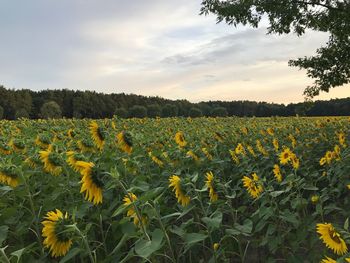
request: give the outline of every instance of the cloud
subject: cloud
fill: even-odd
[[[0,33],[2,37],[0,44],[0,82],[8,87],[29,88],[34,90],[59,88],[93,90],[100,92],[120,92],[141,94],[151,96],[157,95],[173,99],[187,99],[194,101],[219,99],[228,100],[240,99],[263,100],[279,102],[296,101],[302,100],[302,91],[310,82],[303,72],[287,66],[288,59],[312,54],[327,38],[326,34],[309,32],[301,38],[291,35],[266,35],[266,28],[252,29],[245,27],[234,28],[225,24],[215,24],[215,16],[198,16],[201,0],[190,1],[184,0],[173,1],[169,0],[136,1],[108,0],[62,0],[58,1],[36,0],[28,1],[4,0],[0,12]]]

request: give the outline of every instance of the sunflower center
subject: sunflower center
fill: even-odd
[[[53,165],[58,166],[60,165],[59,159],[57,154],[55,153],[50,153],[48,157],[49,160]]]
[[[101,176],[102,177],[100,172],[95,169],[94,168],[91,175],[91,179],[96,186],[100,188],[102,188],[104,185],[103,181],[101,180]]]
[[[329,228],[329,234],[332,240],[337,243],[340,244],[341,244],[341,241],[340,234],[336,232],[332,227],[330,230]]]
[[[105,139],[104,132],[100,127],[96,129],[98,130],[96,131],[98,138],[102,141]]]
[[[132,138],[130,134],[128,133],[123,133],[123,139],[125,143],[126,144],[131,147],[133,145],[132,140]]]
[[[70,224],[69,220],[67,219],[61,219],[57,221],[55,225],[55,234],[58,240],[58,241],[62,242],[66,242],[70,240],[70,236],[65,232],[66,230],[66,225]]]

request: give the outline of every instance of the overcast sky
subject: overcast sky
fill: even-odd
[[[132,93],[150,96],[160,96],[172,99],[187,99],[194,102],[205,100],[253,100],[283,103],[303,101],[302,92],[307,85],[313,82],[306,77],[306,72],[287,66],[288,59],[314,54],[316,49],[327,41],[327,34],[309,32],[301,38],[291,35],[267,35],[263,24],[259,29],[244,27],[235,28],[224,24],[216,24],[215,16],[199,16],[201,0],[136,0],[132,1],[112,0],[0,0],[0,83],[8,88],[40,90],[45,89],[57,89],[92,90],[109,93]],[[350,96],[350,87],[341,87],[320,96],[319,99],[338,98]]]

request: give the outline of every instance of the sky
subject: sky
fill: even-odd
[[[318,47],[325,44],[328,38],[327,33],[309,32],[301,37],[293,35],[266,35],[266,25],[263,21],[258,29],[240,26],[236,28],[223,23],[217,24],[214,16],[199,16],[201,1],[197,0],[58,0],[33,0],[29,1],[11,0],[0,0],[0,84],[8,88],[37,90],[54,89],[91,90],[107,93],[130,93],[149,96],[159,96],[170,99],[186,99],[192,102],[212,100],[249,100],[282,103],[298,102],[303,101],[303,89],[313,81],[306,76],[306,71],[300,70],[288,66],[288,60],[300,57],[313,55]],[[323,99],[350,97],[350,90],[349,86],[336,88],[316,98]]]

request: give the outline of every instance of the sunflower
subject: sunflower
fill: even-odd
[[[190,197],[185,195],[183,192],[181,185],[181,181],[180,177],[176,175],[172,175],[169,179],[169,187],[172,187],[176,197],[179,203],[181,203],[182,206],[187,206],[190,202]]]
[[[41,223],[43,224],[42,235],[44,238],[43,245],[50,250],[52,257],[58,257],[66,255],[70,248],[72,244],[72,239],[64,232],[65,226],[71,224],[71,221],[68,216],[68,213],[63,214],[58,208],[56,211],[52,211],[48,212],[44,218],[45,220]]]
[[[244,176],[242,180],[244,186],[252,197],[254,198],[258,198],[259,196],[263,191],[263,187],[261,183],[259,182],[259,178],[256,173],[251,174],[252,178],[248,177],[249,176]]]
[[[321,260],[321,262],[319,263],[337,263],[337,261],[333,259],[326,256],[326,258]]]
[[[151,158],[153,162],[157,164],[159,167],[163,167],[164,165],[163,161],[161,160],[157,157],[153,155],[151,151],[147,154],[151,157]]]
[[[83,159],[81,155],[79,155],[73,151],[69,151],[65,154],[67,155],[67,160],[66,160],[68,164],[75,172],[79,172],[86,167],[82,166],[84,167],[81,166],[82,163],[79,164],[81,165],[77,165],[78,160],[79,161],[83,161]]]
[[[287,148],[284,148],[282,152],[281,152],[279,156],[280,161],[281,165],[282,163],[283,165],[288,163],[291,159],[293,154],[291,150],[290,149],[286,147]]]
[[[247,148],[250,154],[254,157],[256,157],[256,154],[252,146],[248,145],[247,144]]]
[[[211,171],[206,173],[206,185],[209,191],[210,202],[214,202],[218,200],[218,195],[215,190],[214,185],[214,176],[212,172]]]
[[[296,170],[299,169],[300,165],[300,161],[294,153],[291,158],[293,168]]]
[[[17,186],[19,183],[19,178],[17,174],[15,173],[14,173],[13,169],[9,168],[5,168],[0,171],[0,183],[5,184],[12,187],[13,188],[17,187]]]
[[[102,151],[103,148],[105,143],[105,136],[104,132],[101,127],[100,128],[98,124],[96,121],[92,121],[90,124],[89,129],[90,127],[90,133],[94,142],[99,150]]]
[[[348,249],[346,244],[339,233],[336,231],[332,224],[328,223],[320,223],[318,224],[317,225],[317,232],[321,235],[320,238],[326,246],[327,247],[333,250],[333,252],[339,255],[343,255],[343,254],[347,253]]]
[[[341,146],[346,147],[346,143],[345,140],[346,142],[345,134],[344,132],[340,132],[339,134],[338,132],[338,137],[339,143]]]
[[[136,195],[132,193],[128,193],[123,199],[125,208],[126,207],[129,207],[127,211],[127,216],[133,219],[134,225],[139,225],[140,221],[133,205],[134,202],[137,201],[137,197]],[[147,222],[147,218],[144,216],[142,216],[141,222],[142,220],[142,225],[145,225]]]
[[[273,128],[269,127],[270,128],[266,128],[268,129],[266,130],[269,135],[272,136],[274,135],[274,131]]]
[[[319,200],[319,196],[318,195],[314,195],[311,197],[311,201],[313,204],[317,204]]]
[[[183,132],[179,131],[175,134],[175,142],[177,143],[179,147],[184,147],[188,144],[187,143],[184,136]]]
[[[207,149],[208,148],[203,147],[205,148],[202,148],[202,152],[203,152],[209,161],[213,160],[213,156],[211,155]]]
[[[186,154],[187,156],[192,158],[195,162],[198,162],[200,160],[198,156],[191,150],[189,150]]]
[[[0,152],[5,155],[7,155],[11,154],[11,149],[8,145],[1,143],[0,144]]]
[[[52,151],[52,147],[49,146],[50,149],[49,149],[45,151],[39,151],[40,158],[43,164],[44,164],[44,168],[45,172],[51,173],[51,174],[56,176],[60,174],[62,172],[62,168],[60,165],[59,158],[58,154]]]
[[[83,139],[85,140],[79,140],[77,143],[77,145],[81,152],[94,152],[94,148],[92,142],[89,140]]]
[[[322,166],[326,164],[327,163],[327,159],[324,157],[323,157],[319,160],[319,164]]]
[[[277,181],[280,182],[282,181],[282,176],[281,171],[279,165],[275,164],[273,170],[274,175]]]
[[[237,164],[241,163],[240,162],[240,161],[236,154],[235,155],[235,151],[231,150],[229,150],[232,160]]]
[[[275,137],[273,140],[273,145],[276,152],[278,152],[279,148],[279,143],[277,139]]]
[[[246,155],[246,152],[244,146],[240,143],[236,146],[235,151],[235,153],[238,155]]]
[[[124,131],[121,131],[117,136],[117,142],[119,146],[120,149],[125,152],[129,154],[131,154],[133,147],[132,138],[130,134]]]
[[[102,192],[103,182],[101,181],[99,172],[95,169],[93,168],[95,167],[93,163],[89,162],[79,161],[77,161],[76,165],[82,168],[79,168],[82,178],[80,182],[82,184],[80,192],[81,193],[85,192],[85,199],[91,202],[95,205],[97,205],[102,202],[103,198]]]
[[[256,140],[256,146],[259,152],[263,154],[264,156],[268,156],[269,155],[268,153],[263,146],[260,140]]]

